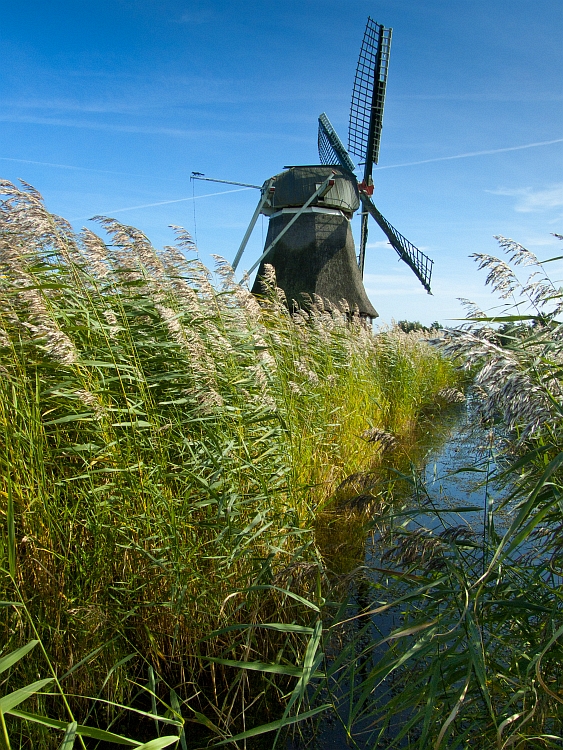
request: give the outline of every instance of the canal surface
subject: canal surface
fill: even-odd
[[[446,528],[458,528],[480,540],[486,539],[492,528],[501,533],[507,519],[497,512],[497,507],[509,490],[496,482],[494,476],[507,446],[502,434],[483,425],[478,418],[474,402],[470,398],[466,403],[455,407],[429,421],[414,447],[386,468],[386,478],[393,484],[394,506],[398,509],[394,523],[423,534],[431,533],[438,534]],[[385,533],[379,526],[375,512],[371,526],[364,515],[345,514],[330,521],[325,528],[319,529],[320,545],[331,569],[339,576],[354,575],[354,570],[358,571],[357,578],[350,583],[350,616],[373,608],[373,583],[381,584],[381,569],[394,566],[385,558]],[[369,727],[356,726],[352,745],[348,741],[340,720],[336,717],[327,717],[313,731],[305,729],[303,737],[288,740],[285,750],[344,750],[353,746],[365,750],[372,750]],[[401,625],[401,613],[398,607],[372,618],[371,638],[379,640]],[[343,699],[341,711],[344,723],[350,703]],[[370,664],[377,660],[377,652],[370,651]],[[362,730],[365,730],[366,740],[362,745]],[[358,627],[366,625],[358,619]]]

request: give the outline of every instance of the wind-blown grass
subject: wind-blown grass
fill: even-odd
[[[176,227],[177,244],[157,252],[141,232],[110,219],[99,219],[109,241],[84,230],[77,236],[66,221],[47,212],[36,190],[0,183],[0,536],[1,598],[23,603],[1,610],[4,649],[15,648],[39,636],[68,693],[126,703],[136,697],[135,681],[146,681],[158,692],[155,671],[176,689],[184,717],[226,738],[243,720],[234,708],[254,700],[248,679],[235,678],[228,664],[233,660],[277,661],[283,677],[314,669],[309,627],[302,616],[320,603],[314,537],[315,514],[330,501],[335,487],[353,471],[370,469],[378,462],[381,450],[370,429],[393,434],[395,440],[409,440],[421,412],[434,402],[437,392],[456,383],[453,365],[428,346],[419,335],[393,330],[374,336],[357,317],[341,311],[326,312],[318,300],[308,312],[289,313],[272,278],[260,305],[219,258],[215,277],[198,260],[189,234]],[[239,624],[279,623],[267,629],[242,631]],[[82,713],[93,711],[90,702],[72,699]],[[25,683],[27,659],[14,677]],[[318,603],[299,598],[307,591]],[[104,710],[97,709],[97,721],[104,721]]]
[[[509,263],[487,256],[476,256],[480,266],[489,269],[488,281],[507,304],[494,318],[472,307],[466,325],[444,333],[440,345],[474,374],[477,417],[490,427],[490,449],[484,461],[464,470],[483,475],[482,494],[473,507],[457,508],[466,522],[454,526],[415,476],[411,478],[410,500],[388,505],[386,513],[372,522],[382,557],[370,569],[363,567],[361,613],[341,609],[323,632],[325,653],[329,653],[331,638],[340,633],[342,645],[336,656],[326,660],[312,695],[313,703],[330,697],[334,716],[338,716],[353,747],[465,748],[560,748],[563,740],[563,642],[562,545],[563,451],[562,330],[563,291],[548,277],[543,263],[516,242],[499,238],[513,265],[532,265],[532,274],[522,283]],[[508,492],[495,509],[489,490],[492,480],[507,482]],[[511,448],[495,462],[497,428]],[[466,516],[480,510],[480,530],[471,529]],[[504,329],[502,340],[494,323],[515,325],[513,336]],[[388,619],[390,612],[400,619],[399,626]]]

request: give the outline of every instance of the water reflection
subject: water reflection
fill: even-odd
[[[384,639],[401,624],[401,607],[385,609],[374,614],[379,598],[384,604],[387,585],[391,584],[395,565],[386,558],[386,553],[396,537],[396,530],[419,531],[422,543],[416,554],[424,554],[424,544],[434,543],[447,528],[446,533],[478,537],[485,541],[493,532],[493,511],[508,491],[494,479],[506,445],[501,433],[479,422],[474,403],[471,399],[466,403],[426,420],[412,445],[399,448],[363,475],[355,475],[341,486],[332,512],[319,519],[316,531],[317,543],[334,581],[349,590],[349,622],[340,631],[341,644],[355,640],[357,657],[352,681],[340,686],[335,698],[337,703],[352,691],[361,691],[370,672],[388,649]],[[346,697],[340,706],[341,722],[335,717],[323,720],[307,740],[292,740],[288,748],[316,747],[320,750],[342,750],[351,746],[363,749],[374,745],[362,744],[362,736],[369,737],[373,729],[373,715],[363,726],[361,719],[355,722],[354,741],[350,744],[342,725],[348,723],[353,702]],[[368,700],[380,700],[393,693],[394,682],[392,678],[374,688]],[[397,716],[380,738],[381,748],[394,737],[406,717]],[[337,659],[339,645],[335,643],[333,659]],[[374,649],[373,644],[381,641],[381,646]]]

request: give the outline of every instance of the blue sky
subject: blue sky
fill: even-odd
[[[232,260],[257,202],[257,190],[226,191],[229,187],[188,180],[193,170],[215,177],[259,184],[288,164],[316,163],[317,116],[324,110],[345,142],[355,65],[367,16],[394,29],[379,165],[374,174],[376,204],[392,224],[435,260],[432,296],[428,296],[408,268],[400,263],[378,228],[372,225],[366,263],[365,286],[383,321],[403,319],[446,322],[463,314],[456,297],[468,297],[485,307],[491,302],[469,253],[498,251],[493,234],[513,237],[544,258],[561,254],[563,247],[550,233],[563,233],[563,8],[562,0],[321,0],[262,2],[139,0],[32,2],[4,5],[0,27],[0,53],[4,62],[0,88],[0,177],[30,181],[43,195],[49,208],[81,228],[92,215],[105,214],[141,228],[157,246],[171,242],[170,223],[183,225],[195,234],[205,263],[213,252]],[[260,219],[240,267],[250,267],[259,254],[268,225]]]

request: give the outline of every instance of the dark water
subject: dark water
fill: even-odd
[[[475,404],[470,400],[429,421],[410,454],[396,458],[395,468],[388,467],[388,476],[395,476],[394,491],[398,507],[409,505],[408,517],[395,519],[395,523],[408,522],[408,528],[438,532],[446,527],[460,527],[484,541],[492,531],[494,517],[496,533],[501,531],[505,519],[496,512],[496,508],[509,490],[494,481],[494,471],[499,468],[500,453],[507,448],[502,434],[482,425],[476,415]],[[326,558],[336,574],[348,574],[362,564],[369,579],[370,571],[383,566],[381,534],[373,531],[366,536],[366,519],[348,515],[328,522],[326,528],[319,529],[319,541]],[[301,750],[306,747],[318,750],[343,750],[350,747],[340,722],[335,717],[323,720],[305,736],[288,740],[287,750]],[[373,589],[361,577],[353,584],[350,601],[352,613],[373,607]],[[373,619],[371,637],[378,640],[399,626],[401,619],[401,611],[389,611]],[[355,747],[363,748],[360,736],[355,734]],[[372,651],[369,659],[377,659],[377,654]],[[359,621],[358,628],[366,624]],[[355,726],[361,733],[362,726]]]
[[[507,461],[509,445],[502,431],[494,427],[485,427],[479,419],[474,401],[470,400],[464,405],[447,413],[433,423],[434,429],[431,435],[433,443],[428,446],[420,462],[416,473],[418,484],[416,489],[411,495],[420,508],[429,510],[413,516],[413,524],[434,531],[450,527],[463,527],[477,536],[485,537],[494,521],[496,532],[505,529],[508,518],[507,511],[499,512],[499,506],[511,490],[510,484],[499,482],[497,478]]]

